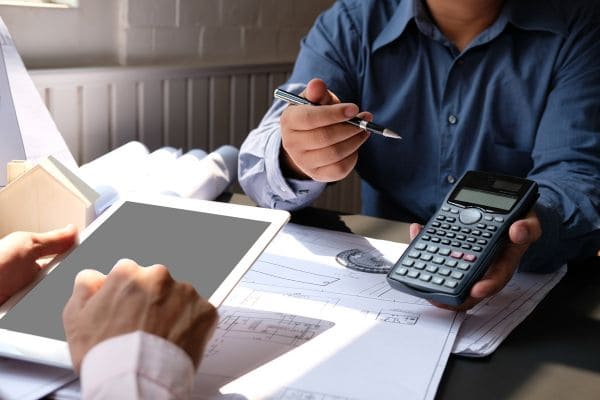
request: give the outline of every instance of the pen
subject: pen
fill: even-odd
[[[389,138],[402,139],[400,135],[389,129],[368,121],[355,117],[346,121],[344,121],[350,124],[372,133],[379,134]],[[318,105],[302,97],[280,89],[276,89],[274,92],[274,97],[287,102],[298,105]]]

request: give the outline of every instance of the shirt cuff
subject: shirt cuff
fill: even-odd
[[[279,159],[281,148],[281,135],[271,135],[267,144],[265,158],[265,166],[268,183],[274,193],[281,201],[293,204],[310,204],[320,195],[327,184],[309,179],[305,180],[293,179],[286,179],[283,175],[279,163]],[[284,208],[282,207],[272,207],[275,208]]]
[[[193,389],[194,373],[194,368],[191,358],[180,348],[174,344],[160,337],[141,331],[138,331],[108,339],[93,347],[84,358],[82,363],[81,374],[82,396],[87,399],[110,398],[115,393],[119,399],[130,395],[134,398],[161,398],[184,399],[190,398]]]

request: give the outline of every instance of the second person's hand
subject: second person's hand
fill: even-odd
[[[369,138],[369,133],[359,128],[344,122],[357,116],[368,121],[372,120],[372,114],[365,112],[360,114],[357,105],[349,103],[341,103],[337,97],[329,91],[325,83],[318,79],[313,79],[308,84],[301,96],[321,106],[303,105],[288,106],[281,115],[281,125],[282,147],[280,157],[280,163],[285,175],[292,178],[311,179],[322,182],[331,182],[341,180],[351,172],[356,164],[358,156],[358,148]]]

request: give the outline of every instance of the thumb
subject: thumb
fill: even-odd
[[[528,246],[538,240],[542,233],[540,222],[535,213],[531,212],[523,219],[514,222],[509,229],[509,236],[511,244],[519,247]]]
[[[66,227],[43,233],[32,233],[32,245],[31,254],[34,259],[35,260],[45,256],[63,253],[73,246],[77,237],[77,228],[71,224]]]
[[[336,104],[340,102],[338,98],[329,91],[325,82],[319,79],[312,79],[308,84],[306,88],[303,93],[304,97],[313,103],[324,105]]]
[[[73,307],[76,309],[81,309],[90,298],[101,289],[107,276],[96,270],[87,269],[79,272],[76,277],[74,282],[73,293],[67,304],[69,308]]]
[[[415,239],[416,235],[417,237],[418,235],[422,229],[422,225],[416,223],[412,223],[409,227],[409,233],[411,241]]]

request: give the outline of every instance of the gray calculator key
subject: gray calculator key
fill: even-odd
[[[469,264],[465,262],[461,262],[458,264],[458,268],[462,270],[466,271],[470,268],[470,264]]]
[[[448,268],[441,268],[438,273],[441,275],[445,276],[449,276],[451,272]]]
[[[422,251],[420,250],[425,250],[427,247],[428,246],[424,243],[421,242],[417,244],[413,247],[417,250]]]
[[[450,254],[451,250],[447,248],[443,248],[439,250],[439,254],[443,256],[448,256]]]
[[[417,271],[412,270],[407,273],[407,275],[408,277],[413,278],[418,278],[418,277],[420,273]]]
[[[426,267],[426,269],[428,272],[435,273],[438,271],[438,267],[433,265],[430,265]]]
[[[491,238],[492,236],[492,234],[488,232],[485,232],[481,235],[486,238]]]
[[[408,257],[415,258],[415,259],[420,257],[421,255],[421,253],[417,251],[411,251],[408,255]]]
[[[440,238],[436,237],[432,237],[431,241],[435,243],[439,243],[440,242]]]
[[[447,212],[451,211],[450,210],[450,207],[446,206],[442,206],[442,211]]]
[[[443,257],[437,256],[433,258],[433,262],[436,264],[443,264],[445,260],[445,258]]]
[[[395,274],[397,274],[403,276],[407,274],[408,270],[408,269],[404,267],[401,267],[395,270]]]
[[[451,241],[447,239],[443,239],[442,238],[441,243],[445,245],[450,245],[451,243]]]
[[[497,217],[494,217],[494,221],[497,222],[501,223],[504,222],[504,218],[499,216],[495,216]]]
[[[415,261],[412,259],[406,258],[402,261],[402,265],[407,266],[405,267],[410,267],[414,265]]]
[[[444,264],[452,268],[456,267],[458,263],[456,260],[449,259],[448,258]]]
[[[431,280],[432,276],[429,274],[420,274],[422,275],[418,278],[421,280],[427,282]]]
[[[427,251],[430,253],[437,253],[439,249],[437,246],[433,246],[431,245],[427,247]]]
[[[439,285],[442,285],[444,282],[445,281],[444,278],[438,277],[437,276],[432,278],[432,283]]]
[[[480,252],[484,249],[482,247],[478,246],[473,246],[472,250],[476,252]]]
[[[414,266],[414,268],[421,270],[425,269],[426,265],[427,266],[424,262],[420,261],[417,261]]]
[[[452,280],[447,280],[444,285],[450,288],[454,288],[456,287],[458,283],[456,281]]]
[[[451,277],[457,279],[462,279],[464,275],[463,273],[458,271],[454,271],[453,273],[452,271]]]
[[[431,261],[433,257],[432,255],[428,254],[422,254],[420,257],[421,260],[427,261]]]

